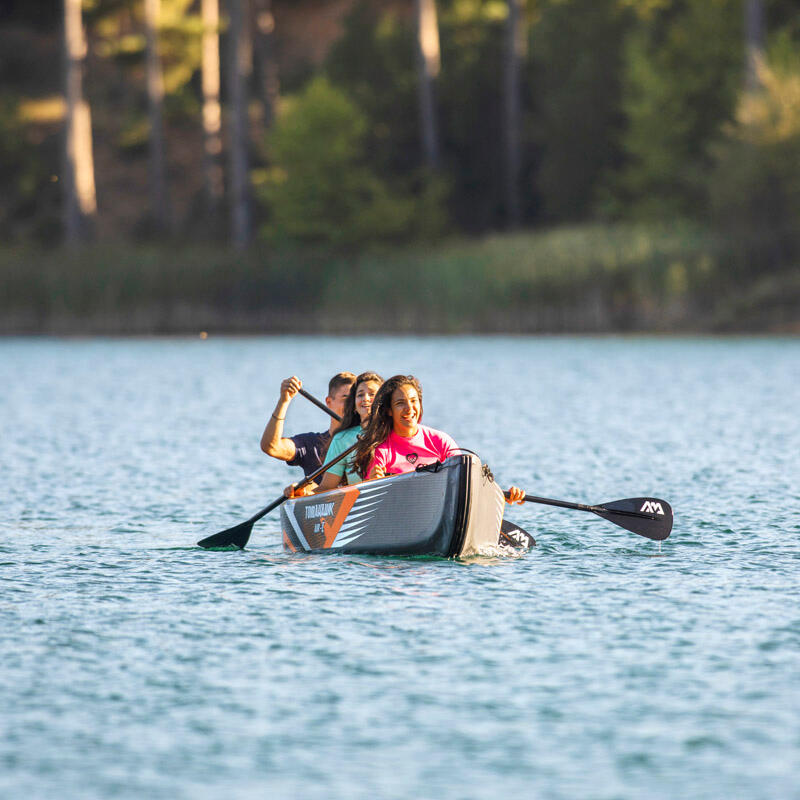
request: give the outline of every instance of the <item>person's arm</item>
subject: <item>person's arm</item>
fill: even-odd
[[[335,474],[329,471],[324,474],[321,482],[318,486],[313,484],[313,493],[315,494],[335,489],[342,485],[342,476]]]
[[[261,442],[261,449],[268,455],[283,461],[290,461],[296,456],[296,447],[292,439],[283,436],[283,425],[290,402],[302,386],[302,382],[295,376],[284,380],[281,384],[279,399],[262,435]]]
[[[284,488],[283,492],[284,496],[290,499],[297,497],[307,496],[315,493],[317,489],[317,484],[313,482],[309,483],[297,491],[296,488],[299,482],[295,482]]]
[[[366,480],[371,480],[386,477],[386,465],[385,454],[382,448],[379,446],[374,452],[369,466],[367,470]]]
[[[312,482],[298,490],[295,489],[297,483],[291,484],[285,488],[283,494],[288,498],[293,498],[307,496],[335,489],[342,485],[342,477],[337,475],[326,472],[323,476],[320,485]]]

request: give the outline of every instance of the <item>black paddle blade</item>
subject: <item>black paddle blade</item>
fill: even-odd
[[[249,520],[245,522],[223,531],[219,532],[199,541],[197,544],[206,549],[227,549],[233,546],[239,549],[244,549],[250,537],[254,522]]]
[[[530,549],[536,545],[535,538],[525,530],[505,519],[501,522],[501,527],[498,536],[498,544],[517,548]]]
[[[657,498],[647,497],[618,500],[601,504],[592,509],[596,514],[621,527],[632,532],[655,541],[665,540],[670,534],[673,523],[673,514],[671,506],[665,501]]]

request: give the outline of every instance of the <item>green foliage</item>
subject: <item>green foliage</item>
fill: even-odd
[[[618,10],[618,0],[548,0],[539,4],[541,17],[531,30],[532,57],[528,66],[531,92],[533,138],[540,154],[534,187],[541,198],[546,219],[561,221],[585,219],[592,214],[600,181],[617,166],[620,159],[619,140],[622,122],[621,93],[623,38],[629,27],[629,17]]]
[[[285,331],[288,319],[302,327],[309,303],[317,303],[322,269],[318,256],[308,252],[274,253],[254,248],[246,253],[196,246],[165,247],[97,245],[74,250],[42,250],[30,247],[0,248],[0,330],[142,333],[193,332],[219,329],[222,320],[226,330],[247,329]]]
[[[144,10],[142,0],[95,0],[86,16],[86,22],[94,43],[93,48],[98,57],[114,65],[115,69],[106,68],[102,73],[108,82],[103,88],[110,107],[120,102],[119,112],[113,115],[113,124],[119,128],[116,138],[119,149],[129,155],[143,150],[149,136],[149,123],[144,78],[144,65],[146,44]],[[201,16],[193,10],[194,0],[161,0],[161,14],[157,28],[157,46],[164,85],[164,109],[168,119],[198,118],[200,105],[192,79],[200,69],[202,25]]]
[[[503,99],[502,94],[504,18],[485,17],[486,4],[475,4],[475,14],[467,14],[462,3],[460,15],[443,13],[441,21],[442,72],[439,81],[439,114],[445,162],[450,167],[453,184],[452,215],[461,229],[476,232],[502,227],[506,220],[505,207],[503,145]],[[530,172],[530,164],[527,160],[522,166],[524,172]]]
[[[596,331],[701,327],[708,324],[710,300],[726,295],[725,273],[717,267],[728,255],[721,242],[697,227],[686,225],[571,226],[539,234],[526,233],[454,240],[435,246],[396,247],[341,256],[315,248],[260,247],[241,253],[215,247],[91,246],[76,250],[46,250],[0,247],[0,331],[59,332],[100,332],[303,331]]]
[[[367,118],[341,90],[334,88],[327,79],[320,77],[313,80],[300,95],[293,99],[279,116],[268,138],[268,151],[272,164],[262,190],[270,212],[270,221],[264,233],[271,238],[349,246],[369,241],[396,238],[408,235],[414,226],[415,208],[413,198],[406,193],[394,191],[363,161]]]
[[[52,237],[58,216],[58,186],[53,180],[58,162],[57,137],[53,135],[40,135],[33,142],[27,127],[20,118],[18,101],[10,95],[0,94],[0,183],[4,188],[0,201],[0,234],[6,241],[18,238],[46,239]]]
[[[360,0],[346,18],[342,35],[333,45],[325,63],[325,71],[333,84],[341,88],[364,113],[367,124],[364,140],[368,161],[376,171],[397,176],[417,170],[422,160],[419,132],[416,88],[417,82],[414,64],[415,44],[414,33],[410,25],[402,21],[390,10],[379,13],[374,5]]]
[[[771,52],[764,93],[736,102],[743,78],[742,0],[533,0],[524,6],[530,49],[523,70],[522,184],[525,223],[576,222],[602,216],[629,220],[711,215],[718,229],[741,243],[743,263],[791,265],[800,250],[796,136],[777,133],[793,120],[791,58],[800,43],[797,0],[764,0],[769,33],[783,32]],[[291,31],[320,19],[323,3],[313,0],[276,1],[272,53],[278,54],[284,110],[269,141],[270,167],[263,169],[262,150],[253,152],[254,177],[264,199],[263,230],[268,237],[351,249],[378,242],[436,238],[452,226],[469,235],[500,228],[505,222],[503,143],[503,70],[508,0],[437,0],[442,68],[435,87],[442,167],[435,176],[423,172],[413,3],[329,3],[331,11],[351,8],[322,68],[310,57],[315,48]],[[62,8],[51,0],[11,0],[0,24],[0,83],[7,87],[0,105],[0,231],[6,238],[46,240],[59,221],[60,110],[54,112],[62,87],[59,28]],[[102,236],[132,235],[147,205],[145,152],[149,134],[144,78],[143,0],[83,0],[89,44],[84,90],[91,107]],[[163,0],[158,42],[166,81],[165,111],[171,194],[177,213],[191,217],[192,196],[199,192],[202,167],[199,64],[199,0]],[[671,285],[691,284],[691,269],[673,265]],[[263,126],[253,102],[249,108],[253,134]],[[223,104],[227,104],[226,48],[223,37]],[[221,229],[227,222],[222,203],[215,219]],[[331,83],[311,79],[324,73]],[[176,165],[197,164],[195,172]]]
[[[777,37],[768,57],[759,68],[761,89],[742,95],[735,123],[729,125],[713,149],[716,162],[709,184],[714,223],[726,234],[739,242],[740,268],[753,271],[754,266],[790,264],[800,253],[800,54],[788,31]]]
[[[454,219],[460,228],[477,231],[503,223],[502,152],[502,97],[499,90],[502,71],[503,16],[496,12],[506,10],[506,4],[481,0],[438,3],[442,70],[436,84],[435,101],[445,182],[451,192],[435,191],[448,199],[444,214]],[[333,82],[353,97],[368,119],[366,138],[369,163],[381,174],[401,182],[410,175],[415,179],[411,187],[429,185],[416,174],[423,163],[415,62],[416,44],[413,20],[399,17],[393,10],[377,10],[376,4],[360,0],[345,21],[343,35],[333,47],[324,67]]]
[[[353,303],[352,287],[357,285],[363,308],[379,307],[387,328],[418,330],[552,330],[617,329],[668,325],[674,305],[685,311],[691,299],[701,296],[715,280],[719,244],[702,230],[690,225],[571,226],[539,234],[502,234],[469,241],[456,240],[424,252],[413,249],[390,254],[366,255],[353,262],[330,267],[322,305],[345,316]],[[374,322],[366,316],[350,324],[374,327]]]
[[[651,217],[698,213],[702,207],[705,174],[709,166],[708,145],[733,113],[737,89],[742,79],[743,52],[740,0],[683,0],[662,11],[655,11],[631,33],[626,49],[626,79],[624,103],[628,126],[622,141],[628,164],[612,182],[612,191],[620,209],[634,216]]]

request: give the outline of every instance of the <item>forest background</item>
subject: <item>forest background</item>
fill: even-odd
[[[3,0],[0,17],[0,333],[344,332],[439,332],[800,331],[800,13],[794,0],[59,0]]]

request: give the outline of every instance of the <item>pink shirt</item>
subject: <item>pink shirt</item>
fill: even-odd
[[[457,455],[459,451],[456,443],[448,434],[420,424],[417,432],[413,437],[405,438],[391,432],[388,438],[375,449],[367,474],[371,476],[375,466],[383,466],[387,475],[404,473],[414,471],[418,466],[444,460],[453,455]]]

